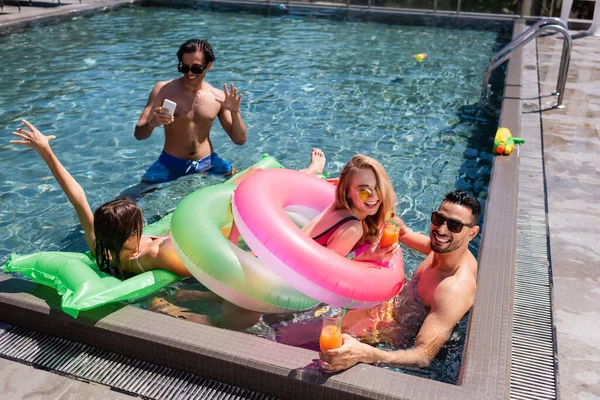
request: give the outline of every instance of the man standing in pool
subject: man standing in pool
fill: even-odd
[[[395,364],[420,367],[428,366],[449,338],[455,326],[471,307],[474,301],[476,290],[477,260],[468,249],[468,243],[480,232],[477,224],[481,211],[481,206],[475,198],[462,191],[454,191],[447,194],[437,211],[432,212],[429,236],[411,231],[399,218],[397,222],[401,225],[400,242],[428,256],[416,270],[411,281],[406,283],[401,293],[397,298],[408,297],[413,298],[409,307],[414,314],[414,309],[422,308],[424,319],[417,334],[413,347],[406,350],[384,351],[360,342],[349,335],[343,335],[344,341],[342,347],[320,353],[320,358],[324,361],[322,368],[327,371],[337,371],[346,369],[360,362]],[[394,316],[397,324],[403,325],[398,314],[402,310],[397,308]],[[344,325],[351,324],[345,317]],[[357,322],[361,318],[358,314]]]
[[[222,90],[217,89],[204,80],[215,59],[211,45],[206,40],[192,39],[183,43],[177,53],[179,63],[178,70],[184,76],[168,81],[158,82],[151,91],[147,104],[135,128],[135,137],[139,140],[144,140],[151,136],[154,129],[164,125],[165,135],[164,148],[158,159],[146,172],[142,178],[144,182],[153,183],[171,181],[188,174],[202,173],[230,175],[235,172],[231,164],[219,157],[213,150],[209,135],[214,118],[218,117],[223,128],[235,144],[242,145],[246,142],[246,128],[240,112],[240,108],[242,96],[232,83],[229,90],[225,83]],[[177,104],[172,116],[167,107],[162,107],[166,99]]]

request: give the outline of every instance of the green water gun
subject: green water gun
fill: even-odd
[[[513,137],[509,129],[508,128],[500,127],[497,131],[494,141],[494,152],[497,154],[504,154],[509,155],[514,149],[516,144],[521,144],[525,143],[525,139]]]

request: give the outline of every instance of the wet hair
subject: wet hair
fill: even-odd
[[[212,62],[216,59],[213,52],[211,45],[206,40],[196,39],[190,39],[181,45],[177,53],[177,55],[179,62],[182,62],[182,58],[184,53],[190,53],[203,52],[205,59],[205,63],[206,65]]]
[[[469,194],[461,190],[456,190],[446,194],[445,198],[442,202],[442,204],[446,202],[459,205],[467,208],[471,211],[472,217],[471,223],[477,224],[478,221],[481,214],[481,206],[479,202],[476,198]]]
[[[93,245],[96,257],[96,262],[101,271],[107,272],[118,278],[123,279],[123,272],[120,262],[119,256],[124,244],[132,235],[136,235],[140,240],[143,227],[143,217],[141,209],[134,201],[127,199],[117,199],[100,206],[94,213],[94,233],[96,238]],[[115,258],[113,262],[111,267],[111,258]]]
[[[396,201],[396,196],[391,182],[387,173],[381,163],[374,159],[365,155],[357,154],[347,163],[341,171],[336,191],[336,197],[332,209],[337,210],[346,209],[351,210],[356,209],[349,195],[350,185],[353,177],[358,170],[371,169],[375,175],[376,179],[381,195],[380,199],[381,203],[379,208],[376,214],[367,216],[364,221],[367,228],[358,244],[363,244],[368,236],[374,237],[378,236],[383,228],[387,213],[392,211]]]

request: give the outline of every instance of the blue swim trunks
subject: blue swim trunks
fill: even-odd
[[[178,158],[167,153],[163,150],[157,161],[152,165],[148,169],[142,178],[142,182],[155,183],[171,181],[177,179],[182,176],[199,173],[204,173],[220,175],[232,172],[232,165],[228,162],[222,159],[214,152],[210,155],[200,160],[188,160]]]

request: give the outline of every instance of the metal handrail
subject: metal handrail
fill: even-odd
[[[539,20],[521,34],[502,49],[488,62],[488,68],[498,59],[505,53],[520,43],[530,32],[535,31],[538,27],[548,25],[558,25],[562,27],[568,31],[567,25],[561,20],[557,18],[551,17],[543,18]],[[559,73],[559,81],[557,81],[557,88],[553,95],[557,95],[559,92],[559,86],[560,88],[562,83],[560,79],[564,77]],[[561,63],[558,71],[563,71],[566,60],[564,57],[561,57]],[[564,78],[566,79],[566,75]]]
[[[498,59],[507,51],[511,49],[517,45],[524,37],[532,31],[536,29],[540,26],[549,25],[559,25],[568,30],[568,28],[565,23],[561,20],[557,18],[543,18],[539,20],[518,36],[507,45],[498,52],[488,63],[488,67],[494,63]]]
[[[566,27],[562,21],[558,22],[553,18],[546,18],[539,21],[520,35],[491,59],[487,68],[483,84],[482,98],[481,100],[483,104],[487,104],[488,93],[489,91],[488,85],[491,74],[494,70],[513,55],[515,51],[519,50],[523,46],[546,31],[553,31],[562,33],[565,39],[563,46],[556,90],[552,95],[558,95],[558,100],[555,108],[565,108],[562,104],[569,66],[572,43],[572,39]]]

